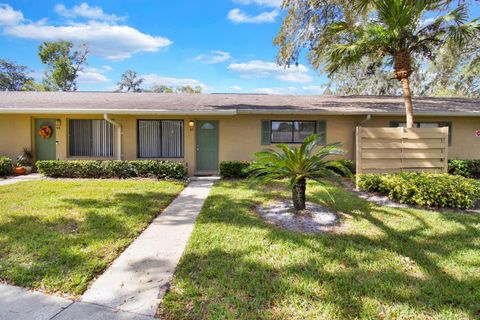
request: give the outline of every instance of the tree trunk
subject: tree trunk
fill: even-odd
[[[408,128],[412,128],[414,123],[413,118],[413,106],[410,88],[409,82],[409,78],[407,77],[401,79],[402,88],[404,101],[406,110],[406,127]]]
[[[401,82],[403,95],[406,111],[406,128],[413,128],[413,106],[410,88],[409,81],[409,77],[412,73],[411,60],[411,54],[407,51],[398,51],[394,56],[394,60],[395,78]]]
[[[298,180],[292,191],[292,198],[295,211],[305,210],[305,204],[306,200],[305,196],[306,186],[306,179],[307,178],[303,177]]]

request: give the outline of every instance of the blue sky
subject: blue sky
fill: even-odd
[[[110,0],[98,1],[0,0],[0,58],[8,59],[30,67],[35,78],[41,80],[44,69],[37,56],[38,46],[42,41],[69,40],[77,44],[87,43],[91,51],[87,65],[78,80],[80,90],[114,90],[121,75],[126,69],[133,69],[145,78],[144,89],[156,84],[175,86],[190,85],[203,87],[205,92],[237,92],[303,94],[321,94],[328,80],[325,75],[313,70],[304,58],[299,67],[281,68],[274,63],[277,50],[271,43],[280,26],[283,14],[279,8],[282,0],[210,0],[206,1],[182,0]],[[478,17],[480,6],[474,5],[470,15]]]
[[[87,66],[79,79],[79,90],[113,90],[123,71],[130,69],[137,71],[146,79],[145,89],[155,84],[178,85],[201,85],[206,92],[239,92],[317,94],[323,91],[327,78],[311,69],[306,60],[300,66],[287,69],[275,65],[276,48],[271,44],[281,24],[282,12],[278,9],[282,0],[214,0],[204,1],[182,0],[169,1],[139,0],[73,1],[38,1],[24,0],[10,1],[0,0],[0,57],[5,58],[30,67],[37,79],[41,79],[44,67],[37,57],[37,47],[43,41],[64,39],[78,44],[86,42],[91,50]]]

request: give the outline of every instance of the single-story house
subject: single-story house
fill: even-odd
[[[355,155],[355,130],[356,126],[373,127],[403,126],[405,117],[403,98],[384,96],[298,96],[242,94],[168,94],[146,93],[65,92],[0,92],[0,154],[13,158],[22,153],[23,148],[31,149],[37,159],[171,159],[185,162],[190,175],[216,173],[219,161],[228,160],[249,160],[254,152],[279,143],[296,144],[311,133],[324,133],[327,142],[341,142],[348,152],[347,157],[353,159]],[[480,100],[455,98],[414,98],[415,126],[422,127],[450,127],[448,158],[471,159],[480,159]]]

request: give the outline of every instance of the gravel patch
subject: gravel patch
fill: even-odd
[[[394,208],[407,208],[412,207],[406,204],[401,204],[397,202],[393,201],[386,196],[378,193],[372,193],[368,192],[360,191],[356,188],[354,184],[349,181],[344,180],[344,185],[345,189],[356,194],[360,198],[378,205],[383,206]]]
[[[339,218],[337,214],[326,208],[312,203],[306,203],[306,210],[305,210],[298,214],[294,214],[293,205],[291,201],[279,201],[263,206],[258,206],[257,211],[262,218],[268,222],[292,231],[307,233],[320,233],[330,231],[338,224]]]

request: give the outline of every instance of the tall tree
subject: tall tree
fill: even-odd
[[[174,88],[170,87],[171,86],[161,85],[154,85],[151,89],[152,92],[161,93],[172,93],[174,92]]]
[[[139,76],[137,72],[132,70],[127,70],[122,74],[120,83],[119,81],[118,84],[118,90],[120,91],[133,92],[141,92],[141,90],[140,85],[143,83],[144,79],[140,77]]]
[[[438,57],[435,61],[429,64],[427,71],[427,76],[428,80],[427,85],[428,94],[435,96],[456,96],[477,98],[480,97],[480,39],[476,38],[471,40],[462,49],[446,47],[439,51]]]
[[[25,66],[19,65],[11,61],[0,59],[0,90],[5,91],[22,91],[27,84],[33,81],[32,77],[28,75],[29,68]]]
[[[354,65],[347,69],[341,69],[330,76],[328,86],[337,95],[402,95],[401,89],[392,79],[391,70],[383,61],[373,61],[367,58],[364,58]],[[417,64],[414,67],[415,72],[410,76],[412,95],[419,96],[426,96],[429,86],[427,79],[431,75],[418,64]]]
[[[63,91],[73,91],[77,90],[77,85],[76,81],[78,77],[79,73],[87,62],[87,57],[89,52],[87,45],[82,45],[78,50],[74,50],[74,46],[72,42],[66,41],[59,41],[57,42],[45,42],[39,46],[39,56],[41,61],[48,66],[45,81],[50,87]]]
[[[471,39],[479,36],[480,28],[477,18],[468,22],[468,8],[465,1],[431,0],[285,0],[283,5],[288,11],[278,35],[274,43],[280,47],[278,61],[283,64],[298,63],[299,55],[303,47],[309,47],[309,57],[314,67],[318,68],[322,66],[331,75],[343,69],[349,69],[364,58],[387,61],[393,69],[393,77],[400,82],[405,103],[407,127],[413,127],[413,108],[410,85],[410,79],[416,59],[425,58],[434,59],[436,50],[441,47],[462,48]],[[436,14],[436,18],[429,22],[426,18],[431,14]]]
[[[188,85],[186,86],[177,87],[176,92],[180,93],[197,94],[202,93],[202,87],[198,86],[193,87]]]

